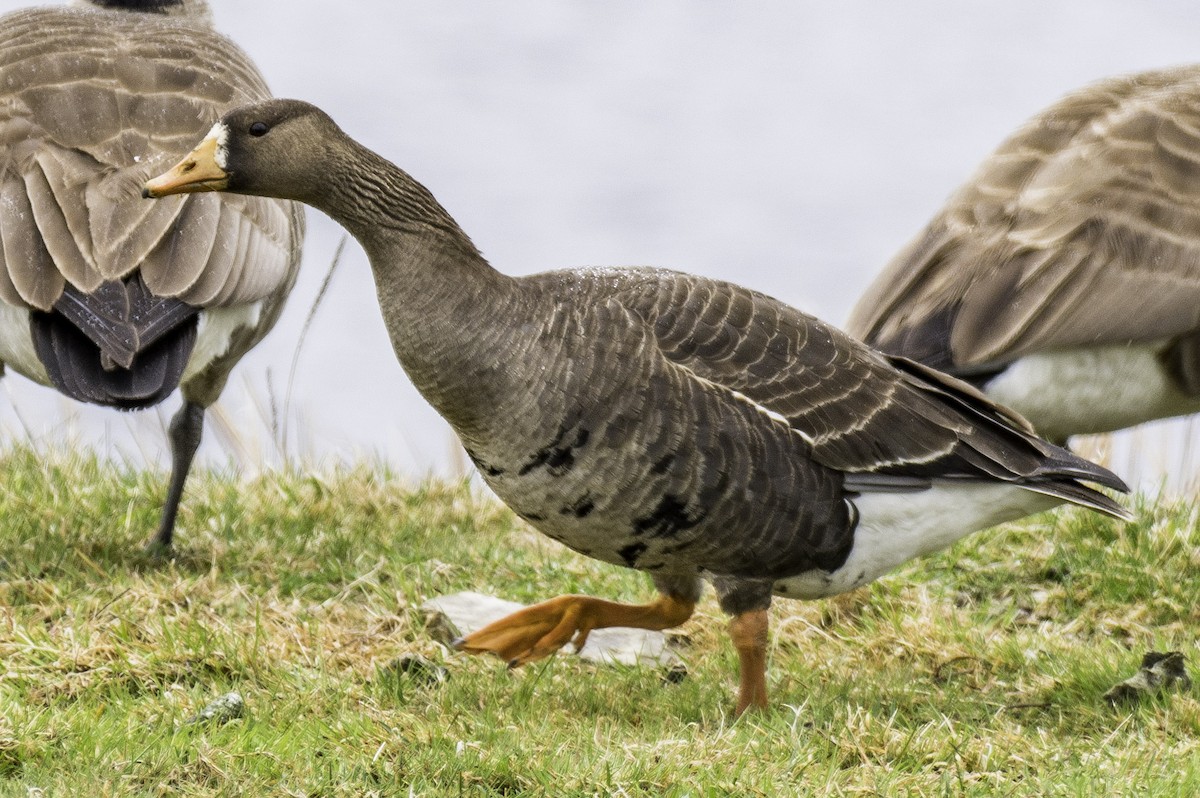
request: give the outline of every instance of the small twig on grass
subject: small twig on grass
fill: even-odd
[[[72,547],[74,553],[82,563],[95,573],[99,577],[105,580],[109,579],[109,574],[96,562],[78,547]]]
[[[286,462],[288,451],[288,423],[294,383],[300,356],[307,335],[318,310],[327,292],[335,271],[340,263],[349,236],[344,233],[338,244],[333,257],[303,324],[293,353],[283,402],[280,438],[281,451]]]
[[[1022,709],[1047,709],[1052,706],[1052,702],[1032,702],[1028,703],[1019,703],[1000,706],[998,712]]]
[[[339,593],[326,599],[319,606],[323,609],[333,605],[344,603],[349,597],[352,592],[360,586],[374,579],[377,575],[387,564],[386,560],[381,557],[369,570],[361,574],[345,585]]]
[[[104,612],[124,596],[132,591],[132,587],[128,587],[115,595],[95,612],[95,617],[99,617],[100,614]]]
[[[12,394],[8,387],[11,382],[11,380],[4,383],[10,406],[15,416],[28,444],[32,448],[36,446],[37,442],[31,425],[13,398]]]
[[[989,665],[986,661],[978,657],[969,655],[962,655],[951,658],[940,663],[935,667],[932,676],[933,680],[940,683],[949,680],[950,674],[943,675],[943,670],[959,663],[968,662],[980,663],[986,670]]]

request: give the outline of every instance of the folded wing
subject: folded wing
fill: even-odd
[[[811,443],[813,460],[846,473],[847,487],[865,490],[898,490],[919,488],[935,478],[996,480],[1013,482],[1119,515],[1125,512],[1107,497],[1075,482],[1081,479],[1122,490],[1128,489],[1115,475],[1037,437],[1024,419],[996,404],[969,385],[911,361],[883,356],[821,321],[766,296],[733,285],[696,277],[671,274],[669,278],[631,280],[624,293],[630,306],[652,325],[664,355],[704,380],[729,388],[784,419]]]

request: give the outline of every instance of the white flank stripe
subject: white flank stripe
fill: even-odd
[[[875,580],[908,560],[943,549],[970,533],[1051,508],[1064,500],[1036,493],[1009,483],[978,483],[943,481],[926,490],[909,493],[866,493],[852,500],[860,515],[851,553],[841,568],[833,572],[815,570],[775,583],[775,593],[791,598],[814,599],[846,592]]]
[[[206,309],[200,312],[196,344],[180,381],[184,383],[214,360],[227,352],[233,335],[237,330],[257,325],[261,315],[262,301],[234,307]]]

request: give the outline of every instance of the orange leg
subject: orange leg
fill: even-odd
[[[767,609],[749,611],[735,616],[730,621],[730,633],[740,661],[740,683],[736,714],[740,717],[747,709],[764,710],[767,706],[766,665],[768,621]]]
[[[564,595],[518,611],[456,641],[455,648],[470,653],[492,653],[507,661],[511,668],[550,656],[569,642],[573,642],[576,651],[581,651],[591,630],[612,627],[624,627],[659,630],[677,626],[689,619],[696,602],[663,594],[651,603],[643,605],[628,605],[579,595]]]

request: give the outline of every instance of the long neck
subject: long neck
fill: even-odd
[[[314,203],[350,231],[367,252],[373,271],[380,305],[396,355],[418,389],[464,436],[471,433],[487,410],[489,387],[499,390],[496,375],[503,372],[505,330],[519,302],[516,281],[495,271],[430,192],[399,168],[356,142],[332,155],[324,189]]]

